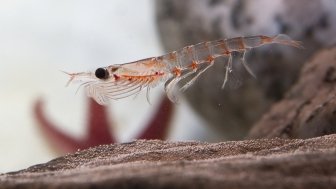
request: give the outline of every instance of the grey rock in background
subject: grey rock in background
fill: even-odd
[[[269,112],[264,114],[260,120],[254,125],[249,134],[249,138],[272,138],[276,137],[285,138],[310,138],[318,136],[322,136],[328,134],[336,133],[336,81],[336,47],[329,49],[323,50],[315,55],[311,60],[306,63],[302,69],[298,82],[288,91],[283,99],[272,106]]]
[[[304,42],[305,49],[301,50],[275,45],[267,46],[250,51],[246,58],[248,63],[257,76],[257,80],[253,78],[237,64],[237,71],[244,85],[236,90],[220,90],[224,77],[224,62],[217,60],[215,66],[207,71],[199,79],[185,94],[187,99],[195,110],[212,125],[220,129],[226,139],[240,139],[245,136],[252,124],[269,108],[270,104],[282,98],[284,93],[296,80],[302,64],[316,51],[322,48],[336,44],[336,0],[318,0],[314,1],[304,0],[291,1],[287,0],[256,0],[252,1],[244,0],[157,0],[156,4],[157,20],[159,31],[164,46],[167,51],[176,50],[184,46],[204,41],[240,36],[259,35],[275,35],[279,33],[285,33],[293,38]]]

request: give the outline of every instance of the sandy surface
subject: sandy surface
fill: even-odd
[[[271,188],[318,188],[336,188],[336,135],[329,135],[324,137],[302,140],[268,139],[215,143],[185,142],[167,142],[156,140],[149,141],[141,140],[123,144],[104,145],[79,152],[55,159],[45,164],[37,165],[21,171],[0,175],[0,188],[102,188],[106,187],[125,188]]]

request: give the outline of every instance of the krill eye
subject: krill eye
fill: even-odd
[[[108,71],[106,70],[108,69],[102,68],[98,68],[95,72],[95,76],[100,79],[107,79],[109,75]]]

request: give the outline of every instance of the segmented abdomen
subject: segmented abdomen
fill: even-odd
[[[241,52],[240,56],[242,64],[251,75],[255,77],[253,71],[249,68],[244,59],[245,53],[248,49],[255,48],[266,44],[275,43],[301,48],[303,47],[300,42],[291,40],[288,36],[281,34],[273,37],[263,36],[259,36],[241,37],[205,42],[185,47],[178,51],[175,51],[156,58],[165,65],[167,80],[165,84],[165,89],[169,98],[174,102],[175,96],[173,91],[180,81],[185,80],[185,84],[180,87],[179,91],[184,91],[194,83],[197,78],[214,64],[214,61],[217,57],[224,56],[228,57],[225,67],[226,68],[224,81],[222,87],[224,88],[228,80],[229,74],[232,73],[232,52]]]
[[[300,42],[290,40],[288,36],[280,34],[274,37],[263,36],[259,36],[239,37],[221,40],[212,41],[199,43],[194,45],[187,46],[178,51],[174,51],[158,58],[162,59],[163,62],[171,73],[176,75],[177,72],[176,69],[182,71],[186,69],[196,70],[198,65],[207,62],[211,62],[216,58],[222,56],[231,56],[231,52],[244,52],[249,49],[258,47],[266,44],[273,43],[279,43],[285,45],[289,45],[300,48],[301,46]]]

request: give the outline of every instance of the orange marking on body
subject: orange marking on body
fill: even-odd
[[[197,70],[198,66],[197,62],[194,60],[193,60],[191,65],[190,66],[193,70]]]
[[[227,55],[231,54],[231,50],[230,52],[228,48],[227,48],[225,40],[221,40],[220,43],[221,48],[224,50],[223,53],[223,54]]]
[[[267,36],[260,36],[262,43],[268,43],[272,42],[272,38]]]
[[[177,67],[174,67],[172,71],[174,75],[178,77],[179,76],[181,75],[181,69]]]
[[[139,79],[149,78],[153,78],[158,77],[164,75],[164,72],[159,72],[157,71],[152,74],[142,75],[122,75],[122,77],[126,78],[130,81]],[[118,76],[119,78],[121,77],[119,76]]]
[[[165,74],[164,72],[160,72],[156,71],[155,74],[155,76],[161,76]]]
[[[239,50],[245,50],[245,45],[242,37],[240,37],[239,39],[238,37],[239,45]]]
[[[213,56],[209,55],[207,58],[207,62],[213,62],[215,59]]]
[[[164,75],[164,72],[155,71],[157,72],[153,72],[155,73],[150,76],[160,76]]]

